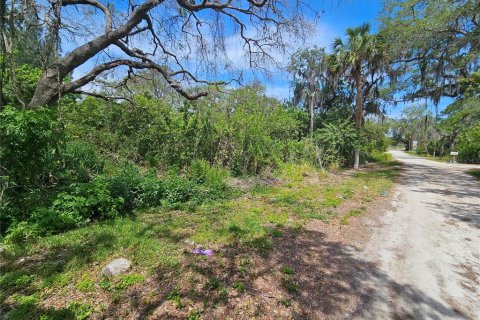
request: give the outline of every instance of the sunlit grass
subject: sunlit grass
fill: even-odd
[[[339,219],[341,224],[348,224],[350,218],[362,214],[368,204],[390,188],[398,172],[397,163],[390,163],[372,170],[355,172],[350,171],[334,174],[320,171],[306,164],[299,165],[287,164],[277,172],[277,182],[269,185],[256,186],[238,198],[205,203],[190,211],[172,210],[161,208],[140,212],[135,216],[97,223],[62,234],[40,238],[36,242],[7,247],[6,262],[0,265],[0,278],[1,300],[12,306],[21,317],[36,317],[53,312],[39,307],[42,301],[51,296],[68,298],[71,293],[83,297],[81,301],[72,301],[61,311],[73,319],[79,319],[84,314],[89,314],[102,307],[96,303],[95,295],[106,295],[113,301],[118,299],[119,293],[131,286],[148,282],[147,278],[156,275],[159,270],[173,278],[180,277],[186,250],[191,250],[192,243],[217,250],[225,246],[240,245],[255,251],[266,257],[272,249],[275,242],[281,240],[284,228],[298,229],[312,218],[327,223],[333,219]],[[103,281],[100,272],[104,265],[117,257],[125,257],[132,260],[134,266],[131,272],[115,280]],[[354,203],[354,208],[340,215],[342,205]],[[287,279],[284,284],[293,293],[295,284]],[[26,260],[19,264],[23,256]],[[241,290],[241,285],[237,285],[237,290]]]

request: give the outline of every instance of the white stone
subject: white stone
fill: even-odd
[[[101,273],[104,276],[110,277],[113,276],[117,276],[127,271],[131,266],[131,261],[128,260],[124,258],[118,258],[120,259],[116,259],[111,262],[104,268],[103,269]]]

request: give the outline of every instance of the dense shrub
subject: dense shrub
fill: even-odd
[[[323,117],[336,119],[323,124],[312,139],[304,137],[308,118],[303,110],[286,106],[277,100],[266,97],[263,88],[253,87],[213,93],[208,97],[193,102],[181,100],[174,96],[158,100],[146,95],[134,96],[135,105],[89,98],[77,101],[67,97],[54,109],[39,108],[33,111],[6,107],[0,113],[0,214],[1,234],[8,230],[7,240],[26,239],[40,235],[60,232],[84,225],[92,221],[130,214],[137,209],[159,206],[173,208],[197,206],[207,201],[229,197],[233,191],[227,184],[230,175],[255,174],[281,166],[285,163],[304,163],[305,168],[315,166],[345,165],[350,164],[357,136],[347,112],[333,112]]]
[[[164,198],[165,194],[165,186],[162,180],[158,179],[155,171],[151,171],[141,182],[138,187],[139,187],[139,192],[137,197],[136,202],[137,207],[143,208],[159,206]]]
[[[458,160],[462,162],[469,163],[480,163],[480,124],[479,126],[474,127],[469,130],[459,139],[458,148],[459,155],[458,156]]]
[[[67,180],[77,180],[81,182],[87,182],[95,175],[104,171],[105,161],[98,153],[92,145],[80,140],[68,140],[66,144],[66,150],[63,157],[64,169],[62,174],[64,175]]]
[[[98,176],[94,181],[94,182],[98,181],[103,183],[107,186],[109,194],[114,198],[118,199],[122,199],[122,204],[119,206],[118,211],[124,214],[131,213],[134,208],[140,189],[140,185],[143,179],[137,167],[131,164],[126,164],[116,172],[111,174]]]
[[[370,154],[369,155],[369,159],[374,162],[386,162],[391,161],[393,160],[393,156],[389,153],[385,152],[381,152],[375,151]]]
[[[210,189],[219,191],[220,192],[224,191],[228,189],[226,182],[230,175],[228,170],[224,168],[217,166],[210,165],[206,160],[200,160],[198,159],[193,161],[187,173],[188,178],[194,181],[198,184],[203,185]]]
[[[42,108],[34,111],[28,110],[18,110],[12,107],[6,107],[0,114],[0,207],[0,232],[5,230],[9,225],[17,220],[24,220],[28,218],[32,207],[49,201],[49,190],[59,182],[59,175],[62,162],[61,156],[64,143],[64,138],[60,123],[57,119],[55,111]]]
[[[360,138],[361,150],[367,158],[371,155],[385,152],[388,148],[391,143],[391,139],[387,138],[388,126],[381,123],[377,123],[369,119],[364,123],[361,133]]]
[[[172,104],[143,96],[135,97],[138,106],[101,101],[89,98],[65,111],[68,132],[72,135],[82,138],[106,153],[113,153],[121,158],[133,161],[139,164],[169,168],[173,167],[180,168],[189,167],[195,159],[200,159],[225,167],[235,174],[253,174],[267,168],[276,166],[288,156],[288,144],[293,140],[301,140],[304,123],[304,112],[296,108],[287,108],[276,100],[265,96],[261,88],[256,87],[235,90],[225,93],[213,93],[209,97],[197,101]]]
[[[58,121],[54,110],[42,108],[35,110],[18,110],[12,107],[6,107],[0,114],[0,150],[1,176],[8,176],[18,186],[43,186],[51,182],[52,176],[57,175],[61,162],[61,151],[64,142],[64,138],[60,122]]]
[[[8,241],[26,239],[39,235],[55,233],[85,225],[91,221],[109,219],[121,215],[131,214],[134,209],[158,206],[177,208],[186,205],[190,207],[202,204],[205,201],[227,197],[231,191],[226,183],[228,171],[224,169],[209,165],[206,161],[198,161],[194,162],[186,178],[173,171],[158,178],[154,169],[143,177],[137,167],[131,164],[127,164],[113,173],[96,175],[88,182],[77,182],[67,186],[63,186],[50,203],[45,203],[40,206],[31,206],[29,216],[13,218],[7,237]]]
[[[316,131],[315,136],[314,136],[316,145],[321,149],[321,154],[324,164],[331,164],[336,163],[342,165],[347,165],[352,162],[354,149],[357,142],[357,133],[351,120],[343,120],[339,119],[328,123],[322,128]]]

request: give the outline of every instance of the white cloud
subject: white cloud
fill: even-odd
[[[217,64],[216,68],[200,68],[200,62],[192,60],[185,63],[185,66],[195,73],[195,70],[199,70],[197,76],[211,80],[224,80],[234,78],[242,71],[245,83],[254,79],[263,83],[266,87],[266,91],[269,96],[275,97],[281,99],[289,98],[291,94],[290,84],[291,76],[285,69],[290,60],[291,54],[300,48],[304,48],[316,46],[329,49],[334,38],[338,36],[333,27],[321,20],[314,23],[312,21],[313,30],[306,32],[307,36],[305,39],[295,38],[290,35],[285,35],[284,41],[289,45],[285,51],[273,50],[269,53],[277,63],[265,63],[261,65],[268,72],[268,76],[258,71],[252,71],[250,67],[247,54],[244,40],[237,34],[230,35],[225,40],[226,60],[222,57],[211,57]],[[72,78],[76,79],[88,73],[95,65],[106,61],[113,57],[114,58],[125,57],[120,49],[115,46],[110,46],[105,52],[96,56],[74,70]],[[134,39],[134,45],[144,51],[151,51],[152,47],[151,40],[146,37]],[[67,41],[64,48],[66,52],[74,49],[82,41]],[[121,77],[121,71],[111,75]],[[246,32],[253,32],[254,28],[250,29]]]
[[[287,84],[274,86],[269,86],[267,83],[266,90],[266,94],[267,96],[276,98],[280,100],[289,99],[292,97],[292,91],[288,83]]]

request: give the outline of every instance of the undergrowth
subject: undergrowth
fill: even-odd
[[[22,244],[8,243],[2,255],[3,262],[0,266],[1,312],[6,313],[13,319],[66,317],[70,319],[83,319],[91,314],[101,314],[105,307],[100,301],[120,302],[125,300],[125,292],[137,286],[145,286],[161,272],[163,278],[174,283],[181,280],[188,243],[192,242],[205,248],[213,248],[215,255],[222,255],[221,249],[230,246],[238,246],[267,258],[278,241],[284,241],[284,230],[301,230],[303,225],[311,219],[318,219],[327,223],[333,219],[340,219],[342,223],[348,223],[348,219],[361,214],[371,201],[390,188],[399,169],[394,162],[370,170],[355,172],[350,171],[334,174],[320,171],[306,164],[282,166],[276,173],[272,183],[256,185],[240,196],[203,202],[191,208],[161,206],[140,211],[135,215],[101,221],[60,234],[34,238]],[[115,280],[103,279],[100,275],[102,267],[113,259],[121,256],[132,260],[135,269]],[[283,279],[280,285],[290,294],[294,295],[297,290],[293,269],[285,265],[281,270]],[[221,304],[229,297],[225,287],[219,287],[216,291],[214,304]],[[52,296],[63,302],[64,309],[44,308],[47,297],[51,300]],[[238,277],[242,279],[250,273],[249,261],[239,264]],[[229,286],[240,294],[246,286],[240,279]],[[189,173],[198,179],[195,183],[206,183],[207,179],[202,173],[204,169],[197,169],[201,172]],[[341,216],[342,205],[355,204],[356,208]],[[83,297],[81,301],[70,301],[71,294]],[[183,299],[172,295],[169,299],[185,303]],[[220,179],[213,179],[216,185]]]

